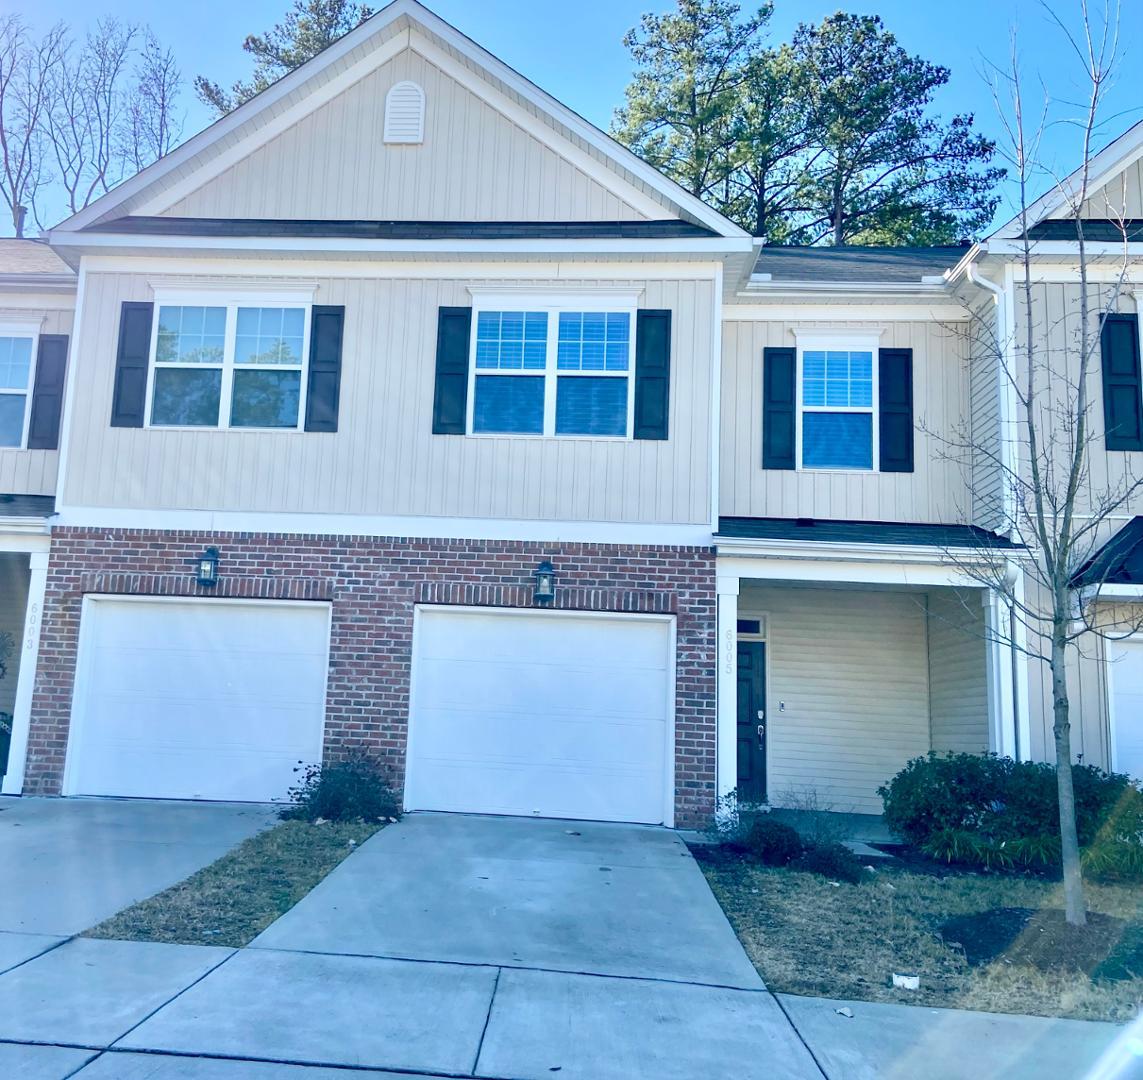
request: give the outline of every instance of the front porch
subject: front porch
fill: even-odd
[[[36,673],[40,626],[48,563],[49,539],[48,520],[54,508],[54,499],[44,496],[0,495],[0,777],[0,794],[17,795],[22,791],[33,687]]]
[[[969,579],[936,545],[805,543],[796,545],[720,540],[718,562],[719,644],[718,761],[719,795],[734,791],[739,804],[876,815],[883,809],[877,790],[911,759],[930,752],[995,752],[1016,756],[1027,746],[1025,665],[1014,663],[1011,641],[1018,631],[996,594]]]

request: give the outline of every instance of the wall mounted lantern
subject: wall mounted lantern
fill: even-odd
[[[550,603],[554,600],[555,592],[555,581],[556,575],[552,563],[546,559],[539,564],[534,573],[535,580],[534,601],[541,604]]]
[[[197,582],[199,586],[212,587],[218,583],[219,557],[219,550],[214,546],[206,548],[202,555],[197,559]]]

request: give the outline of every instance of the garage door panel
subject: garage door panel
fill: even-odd
[[[437,609],[422,611],[414,646],[414,686],[406,799],[410,808],[660,823],[666,818],[671,703],[669,699],[670,626],[664,621],[587,617],[565,613],[476,613]]]
[[[212,602],[140,602],[97,600],[85,608],[75,712],[77,718],[69,751],[69,793],[81,794],[261,802],[283,797],[296,781],[296,765],[320,759],[324,718],[324,691],[327,675],[328,609],[320,605],[237,604]]]
[[[1108,654],[1111,661],[1111,683],[1114,695],[1113,707],[1114,711],[1114,766],[1117,771],[1126,773],[1135,779],[1143,781],[1143,642],[1111,642],[1108,646]]]
[[[424,705],[429,708],[464,709],[475,699],[488,709],[532,716],[540,709],[548,715],[593,713],[600,716],[641,718],[661,721],[663,717],[664,671],[636,670],[622,673],[622,677],[609,677],[607,672],[577,666],[560,669],[546,665],[500,664],[437,661],[424,664]]]

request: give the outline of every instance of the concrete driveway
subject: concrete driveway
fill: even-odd
[[[772,996],[761,984],[680,839],[665,830],[626,826],[416,814],[376,835],[246,950],[73,938],[21,961],[0,957],[0,1074],[45,1080],[332,1080],[350,1074],[378,1077],[600,1080],[641,1077],[669,1080],[730,1076],[779,1080],[928,1075],[941,1080],[1082,1077],[1109,1050],[1132,1057],[1135,1034],[1104,1025],[850,1003],[855,1019],[838,1016],[842,1003]],[[1106,1076],[1134,1077],[1130,1065]]]
[[[186,878],[274,820],[272,808],[248,804],[223,804],[94,799],[0,798],[0,864],[3,868],[5,887],[0,890],[0,934],[16,933],[67,936],[81,932],[113,914]]]

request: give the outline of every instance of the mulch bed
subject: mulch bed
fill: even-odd
[[[940,926],[940,936],[947,945],[960,945],[970,966],[976,967],[998,960],[1033,966],[1041,971],[1070,970],[1109,977],[1109,959],[1114,958],[1113,967],[1130,971],[1133,961],[1137,971],[1143,971],[1143,940],[1128,948],[1128,956],[1121,955],[1125,926],[1124,920],[1098,913],[1089,913],[1086,926],[1077,927],[1067,924],[1062,910],[1050,908],[1001,907],[949,919]]]

